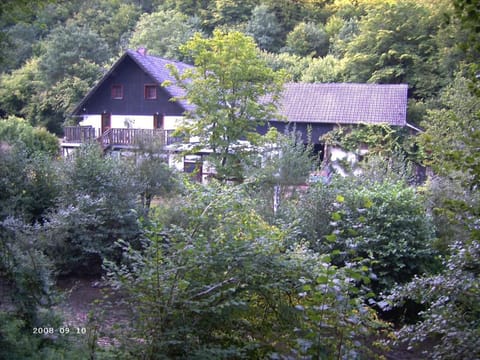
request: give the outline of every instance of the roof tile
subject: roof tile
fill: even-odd
[[[280,101],[279,112],[291,122],[331,123],[346,124],[353,124],[360,123],[373,124],[386,123],[391,125],[404,126],[406,122],[406,115],[408,86],[404,84],[369,84],[347,83],[286,83]]]

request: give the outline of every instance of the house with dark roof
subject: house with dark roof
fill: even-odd
[[[167,65],[174,65],[181,73],[193,66],[148,55],[144,49],[126,51],[120,58],[89,92],[73,111],[73,116],[79,118],[79,126],[65,128],[65,135],[62,145],[65,154],[87,140],[94,138],[99,139],[104,148],[112,150],[130,148],[137,142],[149,136],[160,137],[166,146],[178,140],[171,136],[173,131],[183,119],[185,112],[194,110],[194,106],[183,100],[171,100],[184,95],[184,90],[175,84]],[[258,128],[259,133],[266,133],[271,126],[275,127],[281,132],[288,128],[301,132],[307,142],[307,132],[311,135],[310,139],[320,152],[322,146],[320,137],[339,125],[374,124],[388,124],[394,126],[406,126],[407,93],[408,87],[404,84],[392,85],[340,83],[321,84],[307,83],[286,83],[284,87],[278,110],[280,116],[278,121],[272,121]],[[163,81],[169,81],[169,86],[162,86]]]
[[[407,96],[408,86],[404,84],[370,84],[348,83],[286,83],[279,104],[278,113],[287,121],[273,121],[258,130],[262,133],[267,131],[268,126],[275,126],[280,132],[284,132],[286,128],[294,126],[296,130],[303,134],[305,142],[310,141],[319,148],[321,137],[331,130],[336,126],[342,125],[375,124],[387,124],[393,126],[406,126]],[[311,139],[307,139],[307,134],[311,135]]]
[[[185,100],[171,101],[172,97],[183,95],[182,89],[174,84],[165,87],[161,85],[165,80],[174,81],[166,65],[173,64],[181,73],[192,66],[148,55],[145,50],[133,51],[129,50],[122,56],[88,93],[76,107],[72,113],[73,117],[80,118],[79,126],[65,127],[65,136],[62,142],[64,153],[79,146],[84,142],[93,138],[100,139],[105,149],[119,149],[131,146],[142,137],[163,135],[166,141],[170,141],[168,137],[182,119],[184,112],[193,108]]]

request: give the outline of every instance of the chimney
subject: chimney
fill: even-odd
[[[137,51],[140,55],[145,56],[147,55],[147,49],[144,47],[139,47],[137,50]]]

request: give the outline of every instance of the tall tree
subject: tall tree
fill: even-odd
[[[322,24],[309,23],[301,22],[295,26],[295,28],[287,35],[285,51],[292,52],[302,56],[306,56],[310,55],[317,56],[325,56],[328,52],[329,42],[329,38]]]
[[[197,34],[181,49],[194,60],[195,68],[180,74],[172,67],[171,69],[179,85],[186,90],[186,99],[196,107],[188,116],[192,121],[184,123],[183,129],[188,135],[198,137],[199,141],[194,150],[209,148],[212,152],[211,159],[216,167],[218,177],[223,180],[234,178],[238,179],[243,177],[242,163],[247,157],[249,150],[244,140],[255,146],[259,141],[259,136],[256,130],[258,125],[276,116],[276,102],[281,89],[283,73],[277,73],[270,69],[261,58],[253,39],[239,32],[223,32],[215,30],[212,38],[207,39]]]
[[[138,20],[141,13],[141,7],[140,5],[130,1],[127,2],[119,0],[90,0],[81,2],[81,6],[78,12],[75,16],[75,20],[80,24],[87,26],[98,34],[106,41],[110,49],[121,50],[126,46],[126,41]]]
[[[346,68],[349,81],[361,82],[390,83],[408,83],[414,96],[421,98],[431,96],[432,92],[438,91],[441,86],[441,77],[438,73],[435,58],[438,50],[433,39],[442,18],[428,7],[409,0],[391,4],[385,3],[374,7],[359,22],[359,34],[350,42],[346,46],[345,58],[347,58]]]
[[[246,33],[254,37],[257,43],[260,48],[269,51],[277,51],[280,43],[279,35],[281,34],[281,27],[274,13],[272,13],[266,5],[259,5],[254,8],[251,18],[247,24]]]
[[[140,18],[136,26],[129,44],[130,47],[134,48],[142,46],[148,48],[150,53],[156,55],[172,59],[182,59],[182,55],[179,49],[180,45],[186,42],[194,33],[196,29],[187,16],[175,10],[161,10],[150,14],[145,13]]]
[[[478,1],[460,0],[454,0],[453,3],[455,11],[455,16],[460,20],[462,28],[468,31],[468,38],[462,45],[463,48],[472,62],[473,72],[478,71],[479,67],[478,60],[480,52],[480,4]]]
[[[443,90],[438,100],[441,109],[428,110],[423,126],[426,131],[419,136],[420,143],[424,146],[426,157],[426,163],[434,169],[437,174],[447,176],[456,170],[459,170],[466,174],[467,167],[466,161],[477,157],[478,148],[473,145],[477,133],[480,126],[480,103],[478,99],[469,89],[469,81],[461,76],[457,76],[456,80]],[[476,176],[480,178],[478,172]]]
[[[16,24],[21,22],[30,23],[35,13],[40,10],[49,2],[53,2],[55,0],[40,0],[33,2],[26,0],[5,0],[0,3],[0,48],[1,52],[0,59],[0,66],[10,65],[8,63],[14,59],[9,59],[10,47],[14,46],[18,48],[18,40],[14,38],[19,29],[17,29],[12,32],[12,28],[15,28]]]
[[[3,76],[0,85],[0,112],[6,115],[13,115],[22,116],[34,125],[43,125],[50,131],[58,134],[62,133],[62,124],[75,105],[101,75],[101,67],[111,56],[108,46],[100,36],[86,27],[81,27],[74,23],[69,23],[66,27],[60,26],[56,27],[44,40],[37,44],[37,48],[40,55],[29,60],[21,68]]]
[[[226,0],[215,0],[212,12],[212,16],[213,18],[212,22],[215,26],[224,25],[231,25],[236,24],[247,21],[250,17],[253,9],[257,4],[259,0],[246,0],[242,1]]]
[[[99,67],[110,58],[111,54],[107,44],[98,34],[87,27],[79,26],[74,23],[70,23],[65,27],[61,26],[54,29],[49,35],[45,41],[41,44],[43,52],[40,58],[39,69],[43,80],[47,86],[51,85],[69,76],[77,76],[85,80],[96,81],[99,74]]]

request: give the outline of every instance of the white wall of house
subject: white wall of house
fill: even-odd
[[[184,118],[181,116],[165,116],[164,119],[164,129],[169,130],[173,130],[177,128],[183,121]]]
[[[133,115],[117,115],[111,114],[111,128],[126,128],[149,129],[153,129],[154,124],[153,119],[153,115],[149,116]],[[101,127],[101,115],[84,115],[83,119],[80,123],[81,126],[91,126],[99,131]],[[177,128],[183,119],[183,117],[179,116],[164,116],[164,130],[173,130]]]
[[[349,168],[353,169],[353,174],[358,175],[362,172],[355,166],[358,162],[358,155],[354,153],[346,151],[343,148],[331,146],[328,151],[330,155],[329,161],[333,169],[339,174],[344,177],[348,175],[344,168],[344,164],[348,164]],[[362,151],[360,155],[365,155],[366,151]]]
[[[80,121],[79,125],[82,126],[91,126],[96,129],[100,129],[101,123],[101,115],[83,115],[83,120]]]

